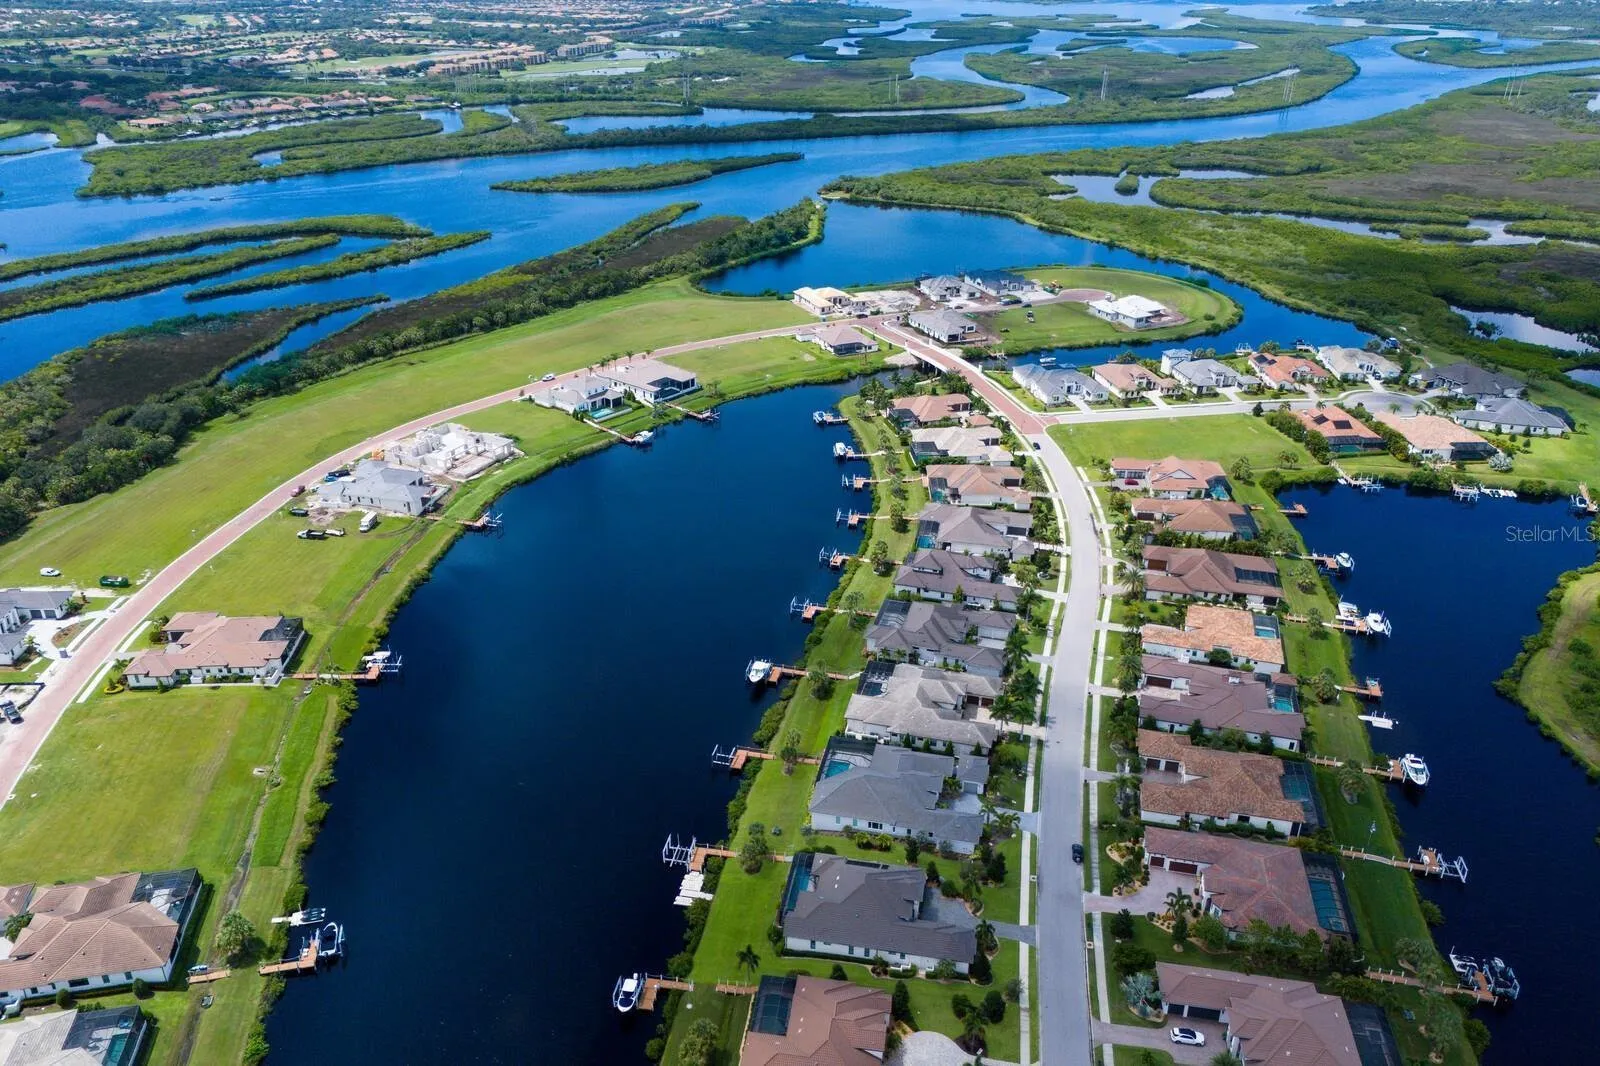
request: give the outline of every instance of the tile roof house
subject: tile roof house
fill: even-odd
[[[363,459],[355,464],[350,474],[335,481],[323,483],[316,488],[319,506],[336,510],[371,509],[393,514],[415,516],[423,514],[433,508],[446,491],[444,487],[433,483],[421,471],[408,469],[376,459]]]
[[[1375,379],[1383,381],[1397,380],[1401,373],[1401,365],[1384,356],[1357,348],[1341,346],[1324,346],[1317,349],[1316,359],[1339,380],[1353,382]]]
[[[1201,603],[1188,604],[1182,626],[1175,627],[1151,623],[1142,626],[1141,633],[1145,651],[1190,662],[1203,661],[1214,651],[1228,652],[1236,663],[1271,673],[1281,671],[1285,663],[1283,647],[1276,618],[1249,611]]]
[[[642,403],[650,406],[671,400],[698,389],[698,380],[694,373],[652,358],[631,358],[601,366],[594,374],[613,387],[629,394]]]
[[[974,271],[964,273],[963,280],[968,286],[990,296],[997,297],[1024,292],[1032,285],[1026,277],[1010,271]]]
[[[1220,388],[1232,388],[1240,385],[1240,374],[1230,367],[1214,358],[1181,360],[1168,372],[1187,389],[1198,395],[1214,394]]]
[[[1217,917],[1230,932],[1243,932],[1253,920],[1262,920],[1274,928],[1287,926],[1297,934],[1315,930],[1320,935],[1333,931],[1323,928],[1313,896],[1301,850],[1294,847],[1250,840],[1228,835],[1148,827],[1143,835],[1147,866],[1195,876],[1203,913]]]
[[[949,344],[978,336],[979,328],[971,318],[951,310],[940,309],[914,311],[907,318],[911,326],[930,338],[942,344]]]
[[[1033,526],[1033,516],[1027,513],[934,503],[929,503],[916,515],[917,543],[950,551],[976,555],[1001,555],[1015,560],[1032,554],[1035,545],[1029,540]]]
[[[917,751],[892,744],[862,744],[831,745],[820,766],[809,806],[810,824],[814,830],[841,832],[850,828],[921,840],[965,855],[975,852],[986,820],[978,796],[964,791],[953,797],[945,796],[946,779],[956,777],[957,757]],[[964,756],[984,763],[983,757]]]
[[[1565,420],[1553,412],[1521,398],[1504,396],[1480,399],[1474,409],[1454,412],[1451,417],[1463,426],[1505,434],[1527,434],[1533,436],[1563,436],[1570,428]]]
[[[1149,370],[1138,363],[1107,363],[1091,367],[1091,375],[1113,396],[1120,398],[1136,397],[1148,392],[1155,392],[1161,395],[1175,394],[1182,390],[1175,380]]]
[[[1315,362],[1296,356],[1279,355],[1257,352],[1248,357],[1251,367],[1267,384],[1277,389],[1295,388],[1305,384],[1322,384],[1330,379],[1330,373]]]
[[[977,710],[992,705],[1002,690],[997,677],[925,667],[911,663],[870,662],[846,707],[844,733],[863,739],[949,744],[956,753],[965,756],[977,749],[991,750],[998,733],[993,725],[973,720]]]
[[[966,506],[987,507],[1006,506],[1025,511],[1031,508],[1033,495],[1022,487],[1024,474],[1019,467],[964,464],[929,464],[923,470],[923,481],[935,502],[951,502]]]
[[[1220,464],[1209,460],[1180,459],[1174,455],[1158,460],[1118,457],[1109,462],[1113,488],[1146,491],[1158,497],[1172,499],[1209,497],[1227,500],[1231,495],[1225,472]]]
[[[1400,415],[1388,412],[1377,412],[1374,417],[1381,423],[1395,430],[1405,439],[1410,454],[1442,462],[1488,457],[1497,450],[1492,443],[1448,418],[1427,414]]]
[[[1086,306],[1090,313],[1112,323],[1137,329],[1155,325],[1170,312],[1161,303],[1139,295],[1129,295],[1118,298],[1106,297],[1090,301]]]
[[[989,610],[1015,611],[1020,588],[987,580],[995,576],[992,560],[987,557],[934,549],[918,550],[896,573],[894,587],[896,593],[907,593],[920,598],[953,603]]]
[[[973,410],[972,400],[967,395],[959,393],[931,395],[922,394],[894,399],[886,414],[897,423],[924,426],[947,421],[954,421]]]
[[[841,981],[806,976],[782,977],[763,975],[756,992],[738,1061],[739,1066],[881,1066],[885,1052],[892,1007],[890,993]]]
[[[1295,836],[1320,824],[1304,763],[1289,763],[1274,756],[1234,752],[1195,746],[1186,735],[1143,729],[1138,731],[1138,748],[1144,769],[1140,793],[1141,820],[1169,826],[1210,821],[1273,830],[1286,836]],[[1291,798],[1287,790],[1302,784],[1307,788],[1306,799]]]
[[[974,676],[996,678],[1000,676],[1004,661],[1003,651],[1005,639],[1017,623],[1015,615],[999,612],[963,609],[959,607],[929,602],[888,599],[881,606],[865,637],[866,649],[872,653],[906,657],[909,662],[935,666],[958,667]]]
[[[878,344],[868,335],[850,326],[842,325],[830,325],[816,328],[807,333],[798,335],[797,339],[808,340],[818,345],[834,355],[841,356],[874,352],[878,351]]]
[[[305,634],[301,619],[278,616],[252,616],[230,617],[210,612],[181,612],[173,615],[162,630],[165,646],[139,651],[123,671],[130,688],[150,688],[244,676],[265,683],[276,683],[304,641]]]
[[[1161,962],[1155,966],[1164,1009],[1170,1018],[1189,1018],[1222,1021],[1228,1050],[1250,1066],[1362,1066],[1363,1060],[1350,1024],[1348,1008],[1340,998],[1321,993],[1309,982],[1214,970]]]
[[[1292,414],[1308,431],[1324,438],[1334,453],[1350,453],[1369,450],[1381,450],[1385,445],[1384,438],[1365,424],[1336,405],[1329,405],[1319,408],[1294,410]]]
[[[201,886],[198,872],[194,868],[150,874],[129,873],[77,883],[42,886],[16,886],[28,895],[19,912],[33,915],[0,962],[0,1002],[51,997],[64,988],[76,993],[129,986],[137,978],[157,985],[169,979]]]
[[[961,278],[953,275],[939,275],[923,278],[917,282],[917,289],[930,299],[937,301],[974,297],[979,295],[978,291]]]
[[[928,970],[948,959],[963,974],[976,954],[975,919],[955,908],[939,908],[940,919],[925,914],[930,889],[924,871],[915,867],[899,867],[819,853],[801,852],[791,862],[780,920],[788,951],[870,960],[880,955],[892,965],[913,964]]]
[[[935,458],[953,459],[969,463],[1004,466],[1013,464],[1016,456],[1001,446],[1002,432],[991,424],[964,426],[951,426],[913,429],[910,435],[911,451],[914,459],[919,461]]]
[[[1185,662],[1165,656],[1147,654],[1142,656],[1141,690],[1138,698],[1140,719],[1146,727],[1172,732],[1185,732],[1197,721],[1207,736],[1227,730],[1240,730],[1251,743],[1259,744],[1264,736],[1271,737],[1275,747],[1295,751],[1301,750],[1305,723],[1304,714],[1291,709],[1297,705],[1297,684],[1292,675],[1271,675],[1265,678],[1244,672]]]
[[[140,1059],[148,1029],[146,1020],[137,1005],[115,1008],[57,1011],[25,1015],[0,1027],[0,1066],[134,1066]]]
[[[1203,498],[1170,499],[1157,497],[1134,497],[1131,501],[1131,515],[1134,520],[1152,522],[1156,532],[1165,531],[1212,540],[1254,539],[1259,530],[1249,511],[1237,503]]]
[[[1048,407],[1065,405],[1077,396],[1090,403],[1103,402],[1109,399],[1110,393],[1103,384],[1075,369],[1043,367],[1033,362],[1014,367],[1012,376],[1017,385],[1027,390],[1042,404]]]
[[[1472,398],[1520,397],[1526,389],[1516,378],[1466,362],[1458,363],[1427,369],[1411,375],[1411,382],[1429,389],[1441,389],[1457,396]]]
[[[537,405],[560,410],[569,414],[582,413],[599,420],[626,406],[625,393],[612,385],[609,381],[594,375],[587,375],[532,392],[530,399]]]
[[[1277,564],[1269,557],[1224,552],[1211,549],[1178,547],[1150,544],[1143,548],[1143,574],[1147,600],[1192,599],[1227,601],[1242,598],[1252,607],[1272,607],[1281,599],[1281,584]]]
[[[820,287],[801,287],[794,290],[793,299],[803,309],[815,315],[821,316],[850,313],[861,308],[860,302],[849,293],[834,287],[824,286]]]

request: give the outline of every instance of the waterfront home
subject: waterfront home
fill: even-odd
[[[1570,428],[1563,418],[1549,410],[1518,397],[1481,398],[1474,409],[1455,412],[1451,417],[1465,427],[1507,434],[1523,434],[1531,436],[1563,436]]]
[[[996,574],[993,561],[989,557],[935,549],[923,549],[913,553],[906,563],[899,568],[894,579],[894,591],[925,599],[954,603],[989,610],[1016,611],[1020,588],[994,581]]]
[[[809,1063],[836,1066],[876,1066],[884,1059],[892,1010],[891,995],[884,990],[801,974],[792,977],[762,976],[756,990],[738,1060],[738,1066],[801,1066]]]
[[[1000,446],[1001,430],[993,425],[975,425],[934,427],[912,430],[910,437],[911,451],[914,459],[920,461],[936,458],[959,460],[963,462],[1005,466],[1016,462],[1013,453]],[[977,421],[980,416],[972,416],[971,421]]]
[[[830,325],[820,327],[797,335],[797,340],[813,342],[834,356],[843,356],[876,352],[879,345],[869,336],[853,327],[845,325]]]
[[[1152,544],[1145,546],[1142,553],[1145,596],[1147,600],[1190,599],[1226,601],[1242,598],[1251,607],[1273,607],[1281,599],[1281,583],[1276,561],[1267,557],[1224,552],[1211,549],[1175,547]]]
[[[446,492],[446,488],[434,482],[420,471],[369,458],[358,461],[349,474],[316,487],[317,507],[335,510],[373,510],[398,515],[419,516],[434,508]]]
[[[1130,501],[1133,520],[1152,523],[1156,532],[1165,531],[1212,540],[1253,539],[1259,531],[1250,512],[1240,504],[1224,500],[1184,498],[1135,497]]]
[[[928,395],[921,394],[894,399],[885,414],[892,420],[901,425],[925,426],[958,420],[973,410],[972,399],[963,393]]]
[[[98,1007],[94,1009],[60,1010],[24,1015],[0,1027],[0,1066],[133,1066],[140,1061],[148,1029],[145,1017],[138,1006]]]
[[[923,482],[935,502],[947,502],[967,506],[985,507],[1006,506],[1025,511],[1031,509],[1033,494],[1022,488],[1024,473],[1019,467],[960,464],[931,464],[924,468]]]
[[[1400,377],[1401,368],[1398,363],[1382,355],[1357,348],[1341,346],[1321,346],[1316,353],[1317,361],[1327,368],[1336,379],[1348,382],[1358,382],[1370,380],[1393,381]]]
[[[909,662],[935,666],[957,667],[974,677],[998,678],[1003,670],[1005,640],[1017,623],[1014,615],[1000,612],[973,610],[931,602],[888,599],[881,606],[865,636],[865,646],[869,653],[906,658]]]
[[[1026,363],[1012,369],[1013,380],[1046,407],[1066,405],[1078,397],[1089,403],[1105,402],[1111,395],[1104,385],[1078,370],[1067,368],[1047,368],[1034,363]]]
[[[1476,399],[1522,396],[1525,386],[1516,378],[1466,362],[1459,362],[1445,366],[1430,368],[1413,374],[1410,379],[1414,385],[1431,390],[1441,390],[1455,396]]]
[[[854,313],[864,309],[863,305],[849,293],[834,287],[800,287],[793,292],[793,301],[803,309],[812,314],[819,316]]]
[[[161,632],[163,646],[139,651],[123,671],[130,688],[152,688],[232,678],[246,678],[266,684],[276,683],[306,639],[301,619],[279,616],[252,616],[230,617],[211,612],[178,612],[166,622]]]
[[[1305,717],[1294,709],[1297,705],[1297,683],[1293,675],[1277,674],[1262,675],[1177,660],[1167,656],[1144,653],[1138,698],[1140,720],[1145,727],[1171,732],[1186,732],[1197,723],[1207,737],[1228,730],[1239,732],[1253,744],[1259,745],[1264,738],[1270,738],[1275,748],[1297,752],[1302,748]]]
[[[530,398],[540,406],[560,410],[569,414],[583,414],[595,420],[601,420],[626,407],[625,393],[603,378],[593,375],[587,375],[535,391]]]
[[[1233,388],[1241,385],[1239,372],[1219,361],[1211,358],[1181,360],[1167,372],[1188,391],[1195,395],[1211,395],[1224,388]]]
[[[929,299],[938,302],[967,298],[973,298],[981,294],[974,287],[966,283],[962,278],[951,275],[938,275],[920,279],[916,284],[917,290]]]
[[[1161,323],[1171,312],[1161,303],[1139,295],[1130,295],[1119,298],[1105,297],[1093,300],[1086,305],[1091,314],[1111,323],[1133,329],[1147,328]]]
[[[1222,1022],[1224,1046],[1243,1064],[1313,1064],[1317,1066],[1361,1066],[1365,1062],[1381,1063],[1402,1061],[1381,1010],[1369,1012],[1373,1023],[1364,1026],[1359,1045],[1350,1021],[1350,1009],[1340,998],[1321,993],[1309,982],[1160,962],[1155,967],[1164,1011],[1171,1022],[1188,1019]],[[1376,1044],[1376,1055],[1364,1059],[1359,1048]]]
[[[852,737],[910,743],[948,745],[950,750],[961,756],[992,749],[997,734],[994,725],[974,720],[978,711],[993,704],[1003,687],[997,677],[968,672],[943,670],[910,663],[888,663],[879,661],[868,664],[845,710],[845,732]]]
[[[1137,363],[1105,363],[1090,368],[1093,378],[1103,386],[1111,396],[1121,399],[1133,399],[1149,392],[1164,396],[1177,394],[1181,389],[1175,380],[1154,372]]]
[[[137,979],[156,986],[169,980],[202,886],[197,870],[190,868],[153,873],[127,873],[80,882],[45,885],[24,884],[0,889],[0,915],[8,919],[32,915],[12,941],[0,940],[6,956],[0,959],[0,1003],[50,998],[63,989],[77,995],[130,986]]]
[[[1297,934],[1313,932],[1324,938],[1330,933],[1349,934],[1350,924],[1342,908],[1327,900],[1320,908],[1314,899],[1306,861],[1313,858],[1298,848],[1219,834],[1148,827],[1143,836],[1147,867],[1193,876],[1201,913],[1216,917],[1233,936],[1245,932],[1252,921],[1263,921],[1273,928],[1287,927]],[[1325,868],[1318,866],[1318,879],[1329,889],[1338,885],[1337,865],[1330,860],[1332,879],[1324,879]]]
[[[918,840],[933,847],[969,856],[976,850],[986,821],[978,795],[959,789],[947,790],[947,781],[956,780],[959,761],[988,765],[984,757],[942,755],[871,741],[834,740],[823,755],[808,808],[811,829],[828,832],[856,830]],[[986,770],[979,776],[986,781]]]
[[[964,975],[976,953],[975,919],[959,906],[933,906],[930,897],[937,894],[920,868],[895,866],[812,852],[800,852],[791,863],[779,918],[787,951],[834,956],[869,962],[879,956],[894,966],[914,965],[922,969],[931,969],[948,960]]]
[[[1257,352],[1248,357],[1251,367],[1267,385],[1278,390],[1295,389],[1308,385],[1319,385],[1328,381],[1331,375],[1321,365],[1301,357]]]
[[[1165,826],[1198,825],[1208,822],[1273,830],[1288,837],[1314,830],[1320,823],[1308,766],[1302,762],[1288,762],[1275,756],[1198,747],[1186,735],[1139,729],[1138,749],[1141,762],[1140,815],[1143,821]]]
[[[1220,500],[1229,500],[1231,493],[1225,472],[1220,464],[1209,460],[1180,459],[1174,455],[1158,460],[1114,457],[1109,463],[1113,488],[1147,492],[1159,498],[1174,499],[1209,497]]]
[[[665,403],[698,389],[698,380],[694,373],[652,358],[634,357],[599,367],[595,374],[602,380],[648,406]]]
[[[1378,421],[1399,433],[1406,443],[1409,454],[1423,459],[1441,462],[1487,458],[1496,452],[1494,445],[1476,433],[1445,417],[1421,413],[1404,415],[1378,411],[1375,416]]]
[[[1328,405],[1321,408],[1295,410],[1291,412],[1307,431],[1322,437],[1328,444],[1331,451],[1337,454],[1348,454],[1384,449],[1384,438],[1365,424],[1336,405]]]
[[[1142,641],[1146,652],[1191,662],[1205,661],[1217,655],[1225,655],[1234,663],[1259,672],[1278,673],[1286,663],[1277,620],[1271,616],[1233,608],[1201,603],[1187,605],[1183,625],[1175,627],[1151,623],[1141,627]]]
[[[474,431],[460,424],[446,422],[420,431],[386,448],[383,457],[393,465],[441,477],[446,476],[461,480],[475,476],[497,463],[511,458],[518,454],[511,438],[498,434]]]
[[[953,344],[966,339],[976,339],[979,334],[979,328],[971,318],[951,310],[937,309],[916,311],[909,314],[908,321],[911,326],[940,344]]]
[[[951,504],[929,503],[916,515],[917,545],[972,555],[1001,555],[1014,560],[1024,558],[1034,553],[1034,545],[1029,539],[1033,526],[1033,516],[1029,513],[959,506]]]
[[[1027,278],[1017,273],[1006,271],[976,271],[964,273],[962,281],[970,288],[994,298],[1019,295],[1030,289],[1033,285]]]

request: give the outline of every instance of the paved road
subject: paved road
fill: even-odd
[[[379,446],[442,421],[449,421],[514,400],[533,388],[532,384],[504,390],[444,409],[388,429],[324,459],[287,480],[203,538],[137,589],[66,661],[54,664],[47,686],[28,706],[22,726],[9,726],[0,749],[0,807],[19,791],[18,782],[61,716],[118,648],[140,628],[146,618],[190,577],[266,517],[286,505],[295,486],[317,484],[326,470],[356,461]],[[655,354],[668,354],[794,333],[801,327],[789,326],[697,341],[658,350]],[[588,374],[587,367],[558,376],[558,383]]]

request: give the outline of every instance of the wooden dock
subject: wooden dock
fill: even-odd
[[[730,849],[710,847],[705,845],[695,845],[688,864],[688,869],[692,872],[701,872],[708,858],[713,857],[732,858],[737,857],[737,852]]]
[[[1577,492],[1572,499],[1572,504],[1574,511],[1584,514],[1593,515],[1597,513],[1597,505],[1586,483],[1579,483]]]
[[[1387,768],[1365,766],[1361,767],[1365,773],[1392,782],[1400,782],[1404,780],[1404,773],[1398,759],[1390,759]],[[1323,756],[1308,756],[1307,761],[1316,765],[1336,768],[1343,765],[1343,761]]]
[[[1281,509],[1281,513],[1286,516],[1292,518],[1299,518],[1308,516],[1308,511],[1303,503],[1297,503],[1293,507]]]
[[[1366,973],[1366,978],[1383,983],[1404,985],[1419,988],[1433,987],[1437,991],[1447,994],[1469,996],[1478,1002],[1493,1005],[1499,1000],[1487,986],[1487,977],[1480,972],[1473,986],[1431,986],[1414,976],[1396,971],[1369,969]]]
[[[853,555],[830,548],[824,548],[819,551],[818,558],[819,564],[827,565],[830,569],[839,570],[849,561],[855,557]]]
[[[1469,870],[1464,858],[1446,859],[1434,848],[1419,847],[1417,859],[1394,858],[1342,846],[1339,850],[1342,857],[1377,863],[1426,877],[1430,876],[1466,882]]]
[[[841,475],[841,487],[851,489],[858,492],[865,490],[869,486],[889,480],[884,478],[874,478],[862,475],[853,476],[847,475]]]
[[[227,968],[211,970],[204,973],[189,975],[186,980],[189,985],[204,984],[213,982],[228,978],[231,974],[231,970]]]
[[[695,410],[671,403],[664,403],[667,407],[695,420],[708,423],[714,423],[720,421],[720,414],[714,410]]]
[[[317,947],[314,938],[297,958],[261,966],[257,972],[265,976],[279,974],[291,975],[315,972],[317,968]]]
[[[724,981],[717,981],[714,987],[716,992],[731,995],[754,995],[757,991],[757,986]]]
[[[381,661],[374,661],[364,671],[354,672],[294,673],[286,676],[294,680],[329,681],[349,681],[361,683],[376,683],[383,672]]]
[[[1383,690],[1380,682],[1376,679],[1369,678],[1365,686],[1337,686],[1338,690],[1354,695],[1359,699],[1370,701],[1381,701],[1383,697]]]
[[[773,665],[766,679],[768,684],[777,684],[785,678],[803,678],[809,674],[807,670],[798,667],[781,665]],[[827,676],[836,681],[844,681],[853,680],[857,675],[851,675],[833,672],[828,672]]]
[[[639,1008],[648,1011],[653,1011],[659,994],[664,990],[692,991],[694,987],[692,982],[660,976],[646,975],[638,1003]]]
[[[720,746],[714,747],[712,759],[714,765],[727,767],[733,773],[741,772],[750,760],[771,760],[779,757],[769,751],[744,745],[740,745],[725,753],[721,751]],[[820,765],[820,758],[802,755],[796,762],[811,765]]]

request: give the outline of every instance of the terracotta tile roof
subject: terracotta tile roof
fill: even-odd
[[[1141,729],[1137,737],[1140,756],[1181,763],[1185,779],[1181,784],[1147,780],[1140,789],[1142,809],[1168,815],[1230,820],[1238,814],[1297,823],[1306,821],[1306,811],[1300,803],[1283,795],[1283,761],[1273,756],[1230,752],[1194,746],[1186,735]]]
[[[937,395],[920,395],[896,399],[891,406],[892,411],[905,413],[918,423],[923,424],[957,418],[960,414],[972,410],[971,398],[962,394],[941,394]]]
[[[300,621],[279,616],[255,616],[229,617],[210,612],[181,612],[172,617],[163,630],[169,636],[169,643],[163,647],[144,650],[135,655],[126,670],[129,675],[171,678],[179,672],[216,668],[255,670],[272,663],[282,663],[300,636]]]
[[[1145,851],[1150,856],[1200,864],[1205,896],[1223,910],[1220,919],[1228,929],[1241,930],[1257,918],[1276,928],[1287,925],[1296,932],[1322,931],[1299,849],[1216,834],[1150,827],[1145,830]]]
[[[1149,591],[1180,596],[1255,596],[1275,601],[1280,594],[1277,563],[1270,558],[1198,548],[1173,547],[1153,544],[1143,548],[1145,586]]]
[[[1387,412],[1378,412],[1375,416],[1377,420],[1399,432],[1412,447],[1429,451],[1454,448],[1464,445],[1487,445],[1485,438],[1447,418],[1425,414],[1403,416]]]
[[[1300,357],[1283,355],[1275,356],[1259,352],[1249,360],[1252,367],[1266,379],[1276,385],[1286,385],[1301,379],[1308,379],[1319,382],[1328,380],[1331,376],[1326,369],[1314,362]]]
[[[778,1035],[751,1030],[746,1033],[738,1066],[881,1066],[892,1003],[887,992],[840,981],[801,976],[795,978],[786,1034]]]
[[[1259,1063],[1271,1066],[1361,1066],[1361,1059],[1342,999],[1320,993],[1311,983],[1212,970],[1161,962],[1155,967],[1164,1003],[1228,1012],[1229,1034],[1241,1040],[1244,1061],[1254,1066]]]
[[[174,955],[180,930],[179,924],[151,903],[133,898],[143,875],[130,873],[73,884],[49,886],[38,893],[26,907],[35,916],[17,938],[8,959],[0,960],[0,993],[77,979],[166,967]]]
[[[1142,627],[1141,633],[1144,643],[1176,647],[1204,654],[1219,648],[1254,661],[1281,665],[1285,662],[1282,641],[1276,637],[1257,636],[1254,615],[1247,610],[1196,603],[1188,606],[1183,627],[1179,628],[1150,623]]]
[[[1217,533],[1232,535],[1244,530],[1254,533],[1256,526],[1248,511],[1240,504],[1206,498],[1167,499],[1152,497],[1136,497],[1131,501],[1133,518],[1143,521],[1152,521],[1173,532],[1194,534]]]
[[[1108,387],[1125,393],[1155,389],[1171,389],[1177,387],[1177,382],[1171,378],[1154,372],[1138,364],[1108,363],[1091,367],[1092,375]]]
[[[1301,409],[1292,412],[1305,428],[1331,441],[1335,440],[1348,441],[1355,439],[1375,446],[1382,444],[1383,438],[1368,426],[1338,406],[1330,405],[1319,409]]]

